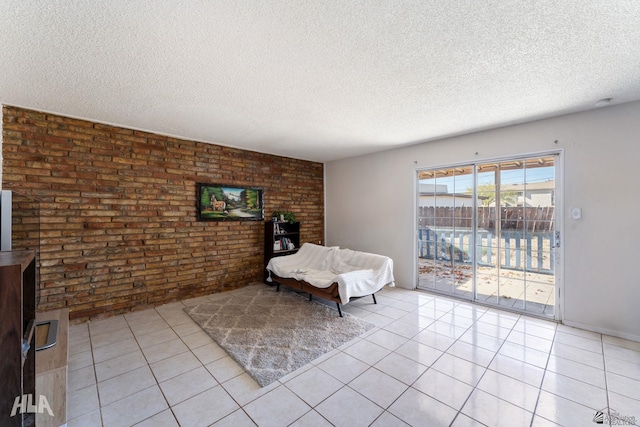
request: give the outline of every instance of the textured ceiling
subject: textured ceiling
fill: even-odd
[[[640,0],[522,0],[320,1],[247,0],[243,1],[168,0],[140,1],[0,0],[0,103],[25,107],[196,140],[316,161],[328,161],[464,133],[595,108],[596,100],[612,97],[614,105],[640,99]]]

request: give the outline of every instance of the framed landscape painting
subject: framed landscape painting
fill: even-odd
[[[261,188],[227,185],[197,183],[197,219],[201,221],[246,220],[264,221],[263,189]]]

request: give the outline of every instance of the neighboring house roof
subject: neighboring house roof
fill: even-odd
[[[555,180],[548,180],[550,181],[527,183],[526,185],[520,184],[512,184],[502,185],[501,188],[504,191],[526,191],[532,191],[555,190]]]

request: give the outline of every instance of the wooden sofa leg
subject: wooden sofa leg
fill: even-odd
[[[375,305],[376,304],[377,304],[376,298],[374,293],[373,295],[372,293],[373,300]]]
[[[313,294],[309,293],[309,301],[312,301],[312,295]]]
[[[343,315],[341,309],[340,303],[336,302],[340,318],[341,317],[343,317]]]
[[[277,284],[276,288],[276,292],[279,292],[280,288],[280,283],[275,283]]]

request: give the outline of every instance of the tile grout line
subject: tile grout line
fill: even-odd
[[[178,405],[186,401],[202,394],[214,388],[219,386],[234,402],[238,407],[240,409],[251,419],[248,414],[244,410],[242,405],[238,402],[236,400],[224,387],[222,382],[221,382],[207,369],[205,365],[195,354],[193,349],[183,340],[183,336],[177,334],[173,326],[167,322],[165,317],[161,313],[156,311],[169,327],[178,337],[183,344],[187,347],[187,351],[178,354],[183,354],[189,352],[193,354],[203,368],[209,373],[216,383],[216,385],[212,387],[202,391],[182,401],[177,403],[174,405],[170,405],[168,401],[165,393],[160,386],[160,383],[155,375],[151,369],[153,375],[160,390],[168,404],[168,408],[171,412],[176,422],[178,422],[178,418],[175,413],[173,408]],[[199,368],[197,367],[195,368],[183,373],[167,379],[164,381],[168,381],[179,376],[193,371]],[[226,381],[230,381],[238,376],[231,377]],[[226,415],[225,417],[237,411],[237,409]],[[193,335],[189,334],[185,336]],[[199,346],[195,348],[200,348]],[[165,358],[161,360],[166,360]],[[215,421],[218,422],[219,420]]]
[[[603,363],[603,367],[605,383],[606,399],[607,409],[607,413],[609,416],[609,424],[611,424],[611,415],[610,410],[611,406],[610,405],[609,390],[607,370],[607,366],[605,354],[604,343],[602,339],[602,333],[601,336],[602,355]]]
[[[411,388],[413,388],[413,386],[427,371],[431,369],[435,369],[437,372],[441,372],[436,369],[432,366],[446,354],[448,354],[447,352],[455,343],[459,341],[462,336],[471,329],[471,327],[490,310],[485,310],[485,311],[482,315],[477,318],[479,319],[469,319],[474,321],[466,328],[464,333],[460,334],[460,336],[459,337],[454,339],[453,341],[444,351],[437,348],[435,349],[442,352],[441,353],[422,374],[408,386],[407,390]],[[439,317],[435,318],[431,323],[416,334],[411,338],[408,338],[409,342],[411,340],[424,331],[430,326],[437,322],[437,321],[441,319],[453,310],[461,303],[459,302],[455,302],[451,302],[455,304],[454,305],[453,307],[447,311],[442,313]],[[455,408],[451,408],[453,409],[457,411],[457,412],[452,421],[451,420],[451,424],[453,424],[459,415],[461,413],[462,409],[468,400],[475,389],[476,389],[477,383],[473,387],[472,391],[471,392],[465,401],[460,408],[461,409],[456,410]],[[448,407],[452,407],[447,404],[446,403],[439,400],[434,397],[427,395],[428,396],[441,403]],[[406,394],[406,389],[401,395],[396,398],[389,406],[390,408],[405,392]],[[435,300],[435,298],[430,301],[424,304],[420,305],[420,307],[429,303],[430,302]],[[432,332],[436,335],[441,335],[434,331]],[[478,384],[484,375],[484,373],[478,381]],[[415,389],[417,391],[421,393],[424,393],[419,390]],[[504,339],[501,345],[502,346],[503,345],[505,340]],[[494,359],[497,352],[497,350],[494,355]],[[485,368],[485,373],[488,368],[489,367]],[[395,350],[391,352],[394,354]],[[458,356],[451,355],[451,356],[456,357]],[[445,375],[450,376],[444,373],[442,373]],[[442,336],[446,337],[446,334]],[[455,378],[451,377],[455,380],[457,380]],[[426,345],[430,348],[431,346]],[[463,359],[461,360],[465,360],[467,359]],[[415,311],[419,309],[414,310]],[[447,323],[449,322],[444,322]],[[422,344],[425,345],[427,344]],[[472,363],[474,362],[469,362]]]
[[[336,393],[346,387],[369,401],[373,404],[377,406],[382,409],[382,413],[373,420],[371,424],[375,423],[385,412],[388,412],[388,408],[390,408],[400,397],[406,390],[402,393],[395,399],[385,408],[380,405],[358,391],[349,386],[351,382],[363,375],[370,369],[375,369],[378,371],[395,379],[395,378],[390,375],[386,373],[381,371],[373,365],[354,356],[352,356],[348,353],[341,349],[338,351],[359,361],[368,365],[367,369],[349,381],[349,383],[342,383],[342,386],[335,392],[326,397],[320,402],[314,406],[308,405],[311,406],[311,410],[316,412],[324,419],[331,424],[332,424],[324,415],[315,410],[316,407],[330,398]],[[392,322],[382,327],[377,326],[369,331],[368,331],[361,335],[367,335],[364,337],[358,337],[362,339],[360,340],[365,340],[373,345],[377,345],[389,351],[389,349],[371,341],[366,340],[367,337],[372,335],[377,332],[384,330],[386,331],[384,328],[394,322]],[[299,396],[292,390],[287,387],[294,394],[304,401],[301,396]],[[381,316],[387,317],[388,316],[381,315],[376,312],[370,312],[367,316],[373,313],[377,314]],[[314,366],[316,367],[324,372],[327,372],[318,366]],[[390,354],[395,353],[395,350],[390,350]],[[347,348],[352,347],[355,343],[347,347]],[[412,387],[408,385],[407,390]],[[336,378],[338,381],[342,382],[340,379]],[[328,371],[327,374],[332,375]],[[387,332],[393,333],[394,332],[388,331]],[[408,338],[409,341],[412,338]],[[390,413],[394,417],[396,416]],[[405,385],[407,383],[402,383]],[[399,334],[395,334],[399,336]],[[335,357],[335,355],[331,357]],[[282,384],[286,386],[286,384]]]
[[[147,363],[147,366],[153,377],[155,381],[155,384],[162,395],[174,419],[178,422],[176,415],[174,412],[172,407],[169,403],[165,393],[160,386],[160,383],[156,375],[151,367],[151,364],[147,358],[140,344],[136,335],[132,329],[132,333],[144,358]],[[153,309],[155,313],[159,315],[163,320],[171,329],[173,332],[173,327],[167,323],[163,316],[154,307]],[[142,420],[135,424],[139,424],[165,411],[161,411],[152,415],[144,420]],[[125,320],[130,327],[129,321],[128,321],[125,316]]]
[[[455,344],[455,343],[459,341],[462,336],[471,329],[473,325],[477,323],[485,315],[489,312],[488,308],[483,314],[476,319],[469,319],[473,321],[458,338],[455,338],[453,342],[443,351],[441,355],[436,358],[430,366],[426,368],[428,369],[415,380],[409,385],[408,389],[413,387],[413,386],[419,379],[423,375],[430,369],[434,369],[439,372],[441,372],[436,369],[432,366],[445,354],[450,354],[446,352]],[[482,379],[486,373],[488,369],[488,364],[487,367],[484,367],[485,370],[480,378],[477,383],[473,386],[472,390],[467,398],[460,408],[457,411],[456,415],[452,420],[451,424],[453,424],[459,415],[462,411],[462,409],[470,397],[472,393],[476,390],[477,386]],[[407,340],[412,340],[416,336],[425,330],[430,326],[436,322],[441,319],[453,310],[461,303],[455,302],[453,307],[447,311],[442,313],[439,317],[435,318],[431,324],[424,328],[418,333],[414,335],[415,336]],[[502,342],[499,348],[495,351],[491,361],[493,361],[498,353],[500,349],[506,341],[506,337]],[[522,315],[518,314],[516,320],[509,330],[512,332],[514,327],[521,318]],[[452,407],[447,404],[433,397],[431,397],[435,400],[449,407]],[[396,398],[389,406],[390,408],[400,397],[402,394]],[[434,331],[433,333],[437,335],[441,335]],[[416,389],[418,392],[422,393],[420,390]],[[501,399],[497,396],[493,396],[499,399]],[[427,304],[427,303],[420,305],[421,306]],[[522,409],[526,411],[527,409],[521,408]],[[383,327],[379,329],[385,329]],[[454,357],[458,356],[450,355]],[[460,341],[461,343],[465,341]],[[461,360],[466,360],[465,358]],[[474,363],[473,361],[469,363]],[[491,363],[489,361],[489,366]],[[455,380],[457,379],[451,377]],[[518,407],[518,405],[513,405]],[[437,349],[435,350],[442,351]],[[394,332],[388,331],[392,333]],[[394,350],[392,353],[396,351]],[[444,375],[448,375],[443,373]],[[455,410],[455,408],[451,408]],[[500,325],[494,325],[499,326]],[[533,420],[533,414],[532,417]],[[449,322],[444,322],[447,323]],[[445,336],[447,335],[442,335]],[[402,337],[405,338],[407,337]],[[524,363],[526,362],[521,362]]]
[[[549,363],[551,356],[551,352],[555,343],[555,339],[558,332],[557,325],[554,329],[554,333],[552,341],[552,345],[547,355],[547,359],[543,373],[538,391],[532,419],[530,425],[532,427],[535,419],[538,406],[544,382],[545,376],[547,375]],[[541,418],[545,419],[547,418],[541,417],[543,416],[537,415]]]
[[[176,334],[180,340],[180,341],[184,343],[188,350],[188,351],[192,353],[200,363],[202,367],[206,370],[217,383],[214,387],[204,390],[199,393],[184,400],[173,406],[175,406],[204,393],[214,388],[219,386],[239,408],[226,415],[219,420],[215,421],[217,422],[234,413],[238,410],[242,410],[245,414],[250,420],[255,423],[248,413],[244,409],[244,405],[241,405],[235,398],[224,386],[224,382],[220,382],[206,367],[204,363],[193,353],[194,349],[190,348],[186,342],[184,342],[183,337],[177,334],[173,326],[167,322],[169,326]],[[178,422],[178,418],[175,413],[172,405],[169,405],[169,408],[176,422]],[[166,401],[166,396],[160,385],[156,378],[157,383]],[[226,380],[225,382],[231,381],[240,375],[237,375],[233,377]],[[166,320],[162,314],[158,312],[159,315],[166,321]],[[195,368],[187,372],[191,372],[194,370],[199,368]],[[169,404],[168,399],[166,404]],[[189,320],[193,322],[193,319]],[[220,360],[219,358],[215,360]],[[184,308],[185,307],[183,303]],[[155,373],[154,376],[155,379]]]
[[[129,397],[134,394],[150,389],[157,386],[157,387],[163,396],[169,410],[171,407],[165,396],[153,371],[150,367],[150,364],[138,340],[137,336],[131,328],[131,324],[123,313],[123,319],[132,335],[135,342],[138,348],[137,349],[142,355],[146,363],[146,367],[148,368],[152,375],[154,379],[155,383],[149,386],[114,401],[104,406],[105,407],[125,399]],[[155,416],[164,411],[165,410],[160,411],[160,412],[153,414],[146,418],[135,423],[136,425],[141,423]],[[99,396],[99,408],[101,415],[101,420],[104,425],[104,422],[102,419],[102,410],[103,406]],[[119,376],[126,375],[134,370],[130,370],[112,378],[116,378]],[[97,379],[96,377],[96,385],[98,393],[98,397],[100,394]],[[159,315],[160,315],[157,311],[153,308],[154,312]],[[95,368],[95,362],[94,364],[94,370]],[[111,380],[110,379],[105,380],[103,381]],[[129,354],[134,352],[129,352]],[[116,357],[110,358],[112,359]]]
[[[478,389],[477,387],[484,377],[489,369],[489,367],[497,355],[500,350],[507,340],[508,336],[510,335],[518,321],[521,319],[521,315],[518,315],[517,320],[510,329],[509,333],[502,342],[499,348],[495,352],[491,360],[485,369],[483,373],[479,379],[473,387],[471,391],[461,406],[453,420],[451,421],[450,426],[452,426],[455,421],[461,414],[470,418],[477,422],[482,424],[481,422],[467,415],[462,413],[462,410],[469,400],[474,392]],[[467,330],[467,331],[486,314],[488,310],[476,320],[474,322]],[[501,400],[499,396],[493,396]],[[456,340],[454,343],[458,341]],[[479,390],[482,391],[484,390]],[[533,420],[533,415],[532,418]]]
[[[388,412],[388,408],[392,406],[395,402],[404,392],[390,403],[387,408],[381,407],[378,403],[373,401],[369,398],[358,391],[349,386],[351,382],[363,375],[370,369],[375,369],[384,374],[394,378],[386,373],[381,371],[373,365],[365,361],[360,360],[360,359],[345,352],[344,349],[336,348],[339,352],[347,356],[352,357],[357,360],[368,365],[367,369],[349,381],[349,383],[343,383],[340,379],[333,377],[342,383],[342,385],[339,389],[327,396],[319,402],[314,406],[312,406],[307,402],[293,390],[286,385],[286,383],[280,384],[299,398],[312,409],[301,416],[298,420],[310,412],[314,411],[320,415],[324,419],[331,424],[331,423],[324,415],[314,409],[318,406],[329,399],[336,393],[346,387],[369,401],[373,404],[377,406],[382,409],[382,413],[373,420],[372,424],[386,412]],[[384,327],[388,326],[387,324],[383,327],[377,326],[369,331],[366,332],[361,335],[362,336],[356,337],[366,341],[366,337],[370,336],[380,331],[385,330]],[[319,369],[329,375],[332,375],[318,366],[320,365],[314,365],[314,367]],[[369,343],[380,346],[380,345],[367,340]],[[395,353],[395,350],[390,350],[389,354]],[[378,314],[377,312],[371,312],[366,315],[374,313]],[[347,347],[348,348],[356,344],[355,343]],[[294,420],[290,425],[296,422],[297,420]],[[411,386],[407,386],[408,390]],[[362,335],[367,335],[363,338]],[[335,355],[330,358],[336,357]],[[386,331],[392,333],[394,332],[388,331]],[[412,338],[408,338],[409,341]],[[385,347],[381,347],[389,350]],[[380,315],[386,317],[388,316]],[[395,334],[399,336],[399,334]],[[405,383],[402,384],[406,385]]]
[[[90,348],[93,365],[92,367],[93,369],[95,380],[96,394],[98,401],[98,412],[100,419],[101,424],[104,425],[104,422],[102,414],[102,406],[100,402],[100,395],[98,385],[97,372],[95,368],[96,365],[94,357],[94,352],[93,339],[91,330],[90,326],[90,322],[87,322],[87,328],[89,339]]]

